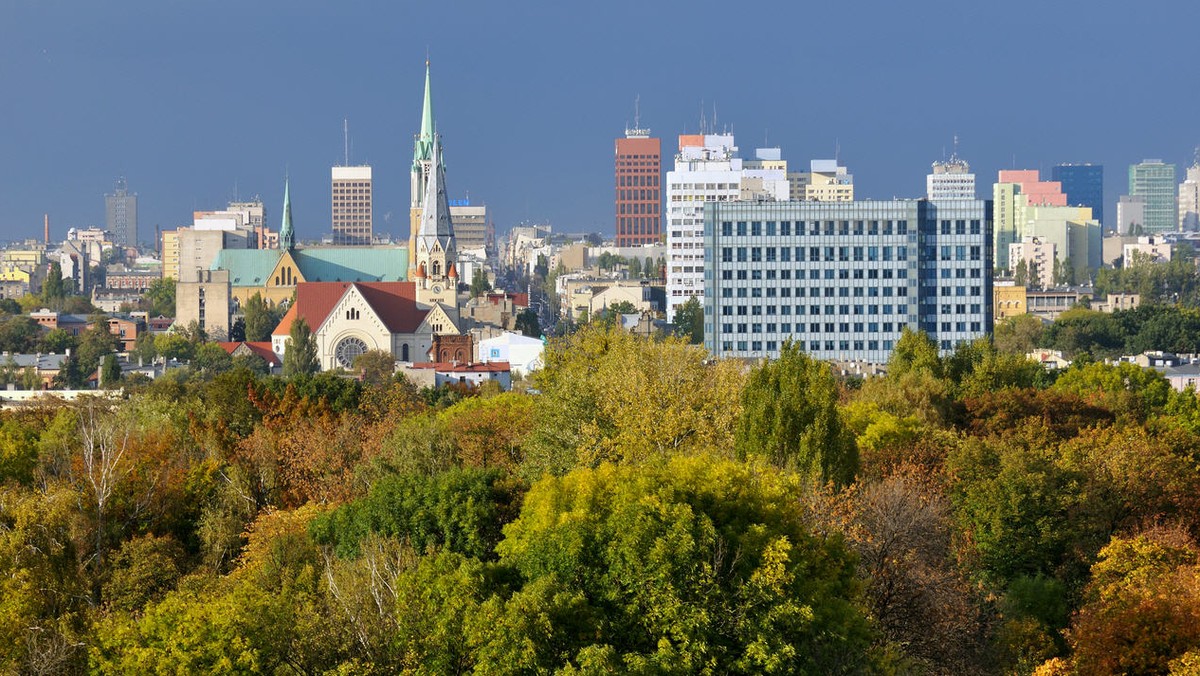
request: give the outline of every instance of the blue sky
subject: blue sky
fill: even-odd
[[[264,197],[272,222],[278,218],[284,172],[291,175],[294,214],[300,238],[313,238],[329,230],[329,166],[342,158],[342,119],[349,118],[354,160],[375,165],[375,230],[404,232],[413,134],[418,126],[425,56],[432,58],[435,113],[444,139],[450,196],[488,203],[499,231],[525,220],[553,223],[559,230],[612,232],[612,142],[632,120],[634,96],[641,96],[641,120],[673,150],[676,135],[698,130],[701,106],[736,134],[744,157],[766,139],[795,164],[832,155],[835,145],[854,176],[859,197],[921,196],[929,164],[949,149],[954,134],[985,188],[1001,167],[1044,168],[1063,161],[1104,163],[1109,206],[1124,189],[1127,164],[1152,156],[1188,166],[1200,139],[1195,26],[1200,25],[1200,3],[1192,2],[893,2],[547,2],[491,1],[373,2],[132,0],[128,1],[0,0],[0,240],[41,234],[42,213],[49,212],[56,238],[69,226],[103,225],[103,195],[122,174],[139,195],[141,235],[190,222],[192,210],[218,208],[235,195]]]

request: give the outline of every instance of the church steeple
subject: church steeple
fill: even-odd
[[[414,171],[421,167],[421,163],[431,161],[435,143],[435,126],[432,109],[431,92],[431,83],[429,62],[427,59],[421,125],[414,147],[414,158],[413,167]]]
[[[282,220],[279,239],[281,249],[286,250],[292,249],[294,245],[294,231],[292,222],[292,218],[289,189],[289,180],[285,176],[285,189],[282,214]]]
[[[435,137],[428,167],[428,179],[425,189],[418,230],[414,238],[416,256],[413,280],[417,283],[417,302],[430,304],[437,303],[455,306],[457,295],[456,246],[445,182],[445,176],[440,142]]]

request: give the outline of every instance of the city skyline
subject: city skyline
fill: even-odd
[[[328,168],[343,158],[342,120],[349,119],[352,162],[375,166],[375,230],[402,239],[407,235],[408,177],[426,54],[431,59],[452,198],[486,203],[501,232],[522,221],[549,222],[561,230],[613,233],[612,140],[633,122],[635,96],[641,99],[640,123],[663,141],[664,163],[670,165],[678,134],[699,131],[700,119],[737,134],[744,158],[763,145],[782,147],[782,157],[798,165],[836,154],[854,175],[859,198],[921,197],[931,162],[948,157],[955,133],[984,193],[1000,168],[1042,169],[1066,162],[1105,164],[1105,207],[1116,205],[1126,167],[1152,156],[1186,169],[1200,136],[1185,100],[1151,112],[1123,83],[1136,72],[1140,87],[1168,86],[1175,70],[1157,64],[1185,62],[1186,14],[1200,11],[1188,3],[1148,3],[1133,13],[1092,5],[1085,12],[1024,2],[998,9],[931,2],[917,9],[874,3],[861,7],[778,7],[774,21],[736,16],[712,2],[681,13],[678,6],[505,7],[469,2],[452,8],[336,8],[310,4],[168,6],[136,1],[118,8],[17,3],[0,11],[0,87],[12,103],[0,151],[8,161],[0,172],[0,239],[41,236],[42,213],[50,213],[52,236],[105,221],[103,196],[121,175],[139,196],[139,236],[190,222],[190,213],[258,194],[276,219],[284,174],[290,174],[297,236],[306,240],[328,234]],[[1027,104],[998,105],[995,83],[1048,69],[1061,75],[1059,87],[1042,84]],[[1081,31],[1110,35],[1119,28],[1123,39],[1101,49],[1034,52],[1022,46]],[[351,45],[328,39],[353,26],[361,38]],[[932,104],[923,92],[929,85],[944,91]],[[1154,59],[1135,45],[1153,39]],[[619,29],[628,35],[614,44],[607,34]],[[407,26],[429,26],[416,40]],[[709,43],[706,50],[681,49],[695,42]],[[780,77],[790,67],[804,77]]]

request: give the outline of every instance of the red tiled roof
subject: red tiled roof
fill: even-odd
[[[498,305],[505,299],[511,300],[514,306],[518,307],[527,308],[529,305],[528,293],[509,293],[491,293],[487,294],[487,300],[494,305]]]
[[[331,311],[343,297],[350,287],[357,287],[364,298],[392,333],[413,333],[425,319],[428,311],[417,306],[415,298],[415,284],[411,282],[300,282],[296,289],[296,299],[271,335],[286,335],[290,333],[292,323],[299,317],[304,318],[314,332],[323,324]]]
[[[456,364],[448,362],[424,362],[422,363],[413,363],[411,368],[418,369],[431,369],[438,372],[453,373],[494,372],[509,372],[511,367],[509,362],[470,363],[462,364]]]
[[[254,354],[270,364],[274,363],[278,357],[273,353],[272,343],[268,341],[261,341],[251,342],[242,341],[238,342],[219,342],[218,345],[228,353],[232,355],[240,346],[244,346]]]

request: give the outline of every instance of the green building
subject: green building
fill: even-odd
[[[1174,164],[1168,164],[1156,159],[1149,159],[1137,164],[1131,165],[1129,169],[1129,195],[1143,197],[1145,201],[1143,227],[1147,234],[1177,230],[1179,224],[1178,213],[1176,168]]]

